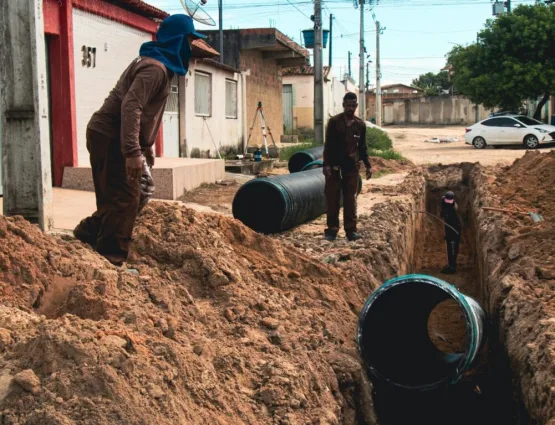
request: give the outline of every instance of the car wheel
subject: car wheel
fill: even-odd
[[[474,148],[478,149],[482,149],[486,148],[487,144],[484,138],[480,137],[476,137],[473,141],[472,145],[473,143]]]
[[[539,145],[539,141],[537,137],[533,135],[527,135],[524,140],[524,144],[527,149],[536,149]]]

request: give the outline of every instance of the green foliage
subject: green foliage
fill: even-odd
[[[392,148],[393,144],[391,139],[386,133],[381,130],[377,128],[366,128],[366,143],[368,150],[377,150],[384,151]]]
[[[447,72],[440,72],[436,74],[430,72],[420,75],[418,78],[413,80],[412,86],[424,90],[426,96],[438,96],[441,94],[441,90],[451,90],[452,84],[450,80]]]
[[[407,159],[401,154],[393,149],[381,150],[377,150],[373,149],[368,151],[369,155],[370,156],[375,157],[379,157],[383,159],[389,160],[402,161],[407,161]]]
[[[304,150],[309,149],[313,147],[312,143],[301,143],[303,144],[299,144],[282,148],[281,148],[279,153],[279,157],[281,161],[288,161],[291,157],[291,156],[297,152]]]
[[[479,33],[478,43],[465,47],[457,46],[448,55],[448,62],[454,67],[453,83],[459,92],[470,98],[473,102],[482,104],[488,108],[499,107],[504,110],[519,110],[526,99],[536,99],[543,96],[546,101],[551,93],[555,93],[555,5],[520,5],[510,14],[501,15],[497,19],[488,21],[484,30]]]

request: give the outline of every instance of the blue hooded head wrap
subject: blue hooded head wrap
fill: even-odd
[[[205,36],[195,31],[193,21],[191,17],[183,14],[176,14],[168,17],[161,23],[156,36],[157,41],[142,43],[139,54],[144,57],[149,57],[157,60],[164,64],[170,71],[182,76],[187,74],[189,63],[192,53],[187,37],[191,35],[196,38],[206,38]]]

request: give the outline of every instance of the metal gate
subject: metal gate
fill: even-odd
[[[293,129],[293,89],[291,84],[284,84],[282,89],[283,97],[283,119],[284,129],[285,133],[290,133]]]
[[[164,157],[180,157],[179,138],[179,102],[178,77],[174,75],[171,85],[171,89],[163,116],[163,133]]]
[[[383,124],[393,124],[393,110],[394,112],[393,105],[391,104],[386,104],[388,105],[384,105],[384,117]]]

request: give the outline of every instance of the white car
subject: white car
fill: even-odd
[[[493,117],[480,122],[466,129],[465,140],[467,144],[471,144],[477,149],[483,149],[490,145],[522,145],[529,149],[536,149],[540,144],[551,143],[555,141],[555,126],[545,124],[529,117],[521,115],[508,115],[506,116]]]

